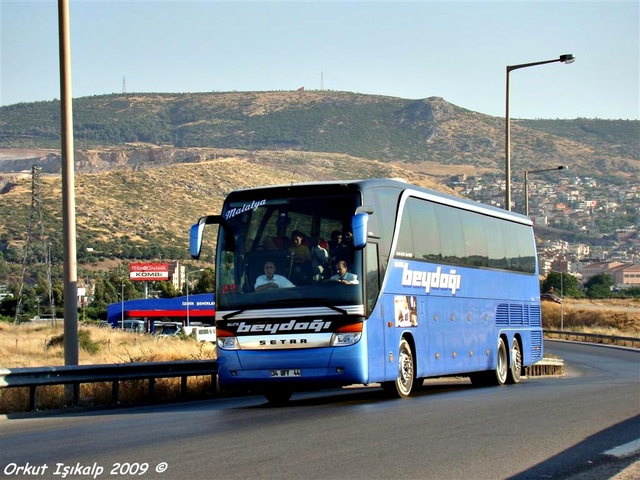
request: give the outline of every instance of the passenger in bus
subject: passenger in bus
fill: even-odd
[[[276,268],[273,261],[266,261],[264,265],[264,274],[259,276],[256,280],[254,287],[255,292],[267,291],[271,289],[286,288],[291,288],[296,286],[284,276],[276,274]]]
[[[312,277],[311,252],[309,247],[309,243],[305,235],[301,232],[296,230],[292,234],[292,240],[289,251],[292,255],[292,259],[291,280],[297,285],[307,285],[312,283]]]
[[[292,234],[291,244],[289,250],[293,255],[293,259],[294,263],[302,263],[311,261],[311,254],[310,250],[308,246],[304,244],[304,240],[305,236],[302,232],[296,230]]]
[[[329,245],[329,251],[331,259],[333,265],[337,251],[337,249],[342,247],[342,231],[336,230],[331,233],[331,239],[328,243]]]
[[[311,250],[312,262],[312,272],[314,280],[319,281],[328,278],[329,274],[329,254],[327,248],[327,244],[322,238],[318,238]]]
[[[340,260],[335,264],[335,268],[336,274],[332,276],[330,280],[349,285],[350,283],[351,285],[360,284],[356,274],[348,272],[347,262]]]
[[[335,230],[331,232],[331,238],[328,243],[329,243],[329,248],[332,250],[336,248],[341,244],[342,240],[342,232],[339,230]]]
[[[343,232],[342,237],[342,244],[343,248],[353,248],[353,232],[347,230]]]
[[[331,259],[331,264],[334,265],[339,261],[343,261],[348,262],[350,259],[350,254],[352,250],[349,247],[353,244],[349,242],[353,235],[349,232],[344,233],[336,230],[331,235],[332,239],[329,243],[329,251]]]

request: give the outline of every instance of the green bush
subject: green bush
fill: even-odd
[[[101,347],[99,343],[95,342],[91,339],[91,331],[84,329],[80,329],[78,333],[78,341],[79,347],[92,355],[98,353]],[[62,346],[64,342],[64,334],[62,334],[51,338],[47,343],[47,348],[52,348],[58,346]]]

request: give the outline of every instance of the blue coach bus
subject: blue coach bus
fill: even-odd
[[[294,391],[357,384],[379,383],[392,396],[403,398],[418,390],[425,378],[451,375],[469,376],[474,385],[519,383],[523,368],[543,359],[543,347],[536,248],[531,220],[521,215],[415,186],[394,178],[296,184],[237,190],[226,196],[221,214],[202,217],[190,230],[191,257],[199,259],[205,224],[219,224],[216,248],[216,317],[219,383],[221,388],[243,387],[262,392],[270,402],[287,402]],[[269,276],[273,271],[288,281]],[[272,288],[258,287],[268,282]]]

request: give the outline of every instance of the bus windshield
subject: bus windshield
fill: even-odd
[[[216,260],[217,311],[240,311],[248,309],[272,309],[312,307],[320,305],[328,307],[362,305],[362,253],[354,249],[351,240],[351,219],[362,200],[357,191],[323,194],[300,190],[301,196],[293,195],[294,189],[240,191],[230,195],[223,208],[224,223],[219,232]],[[335,269],[338,262],[345,262],[343,268]],[[283,195],[274,196],[274,192],[287,192]]]

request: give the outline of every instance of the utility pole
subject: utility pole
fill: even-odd
[[[72,78],[71,59],[69,5],[69,0],[58,0],[59,54],[60,60],[61,120],[62,191],[64,278],[64,349],[65,365],[78,365],[79,360],[78,341],[77,277],[77,249],[76,240],[75,193],[72,92],[71,83]],[[79,398],[79,389],[75,385],[73,393],[75,399]]]

